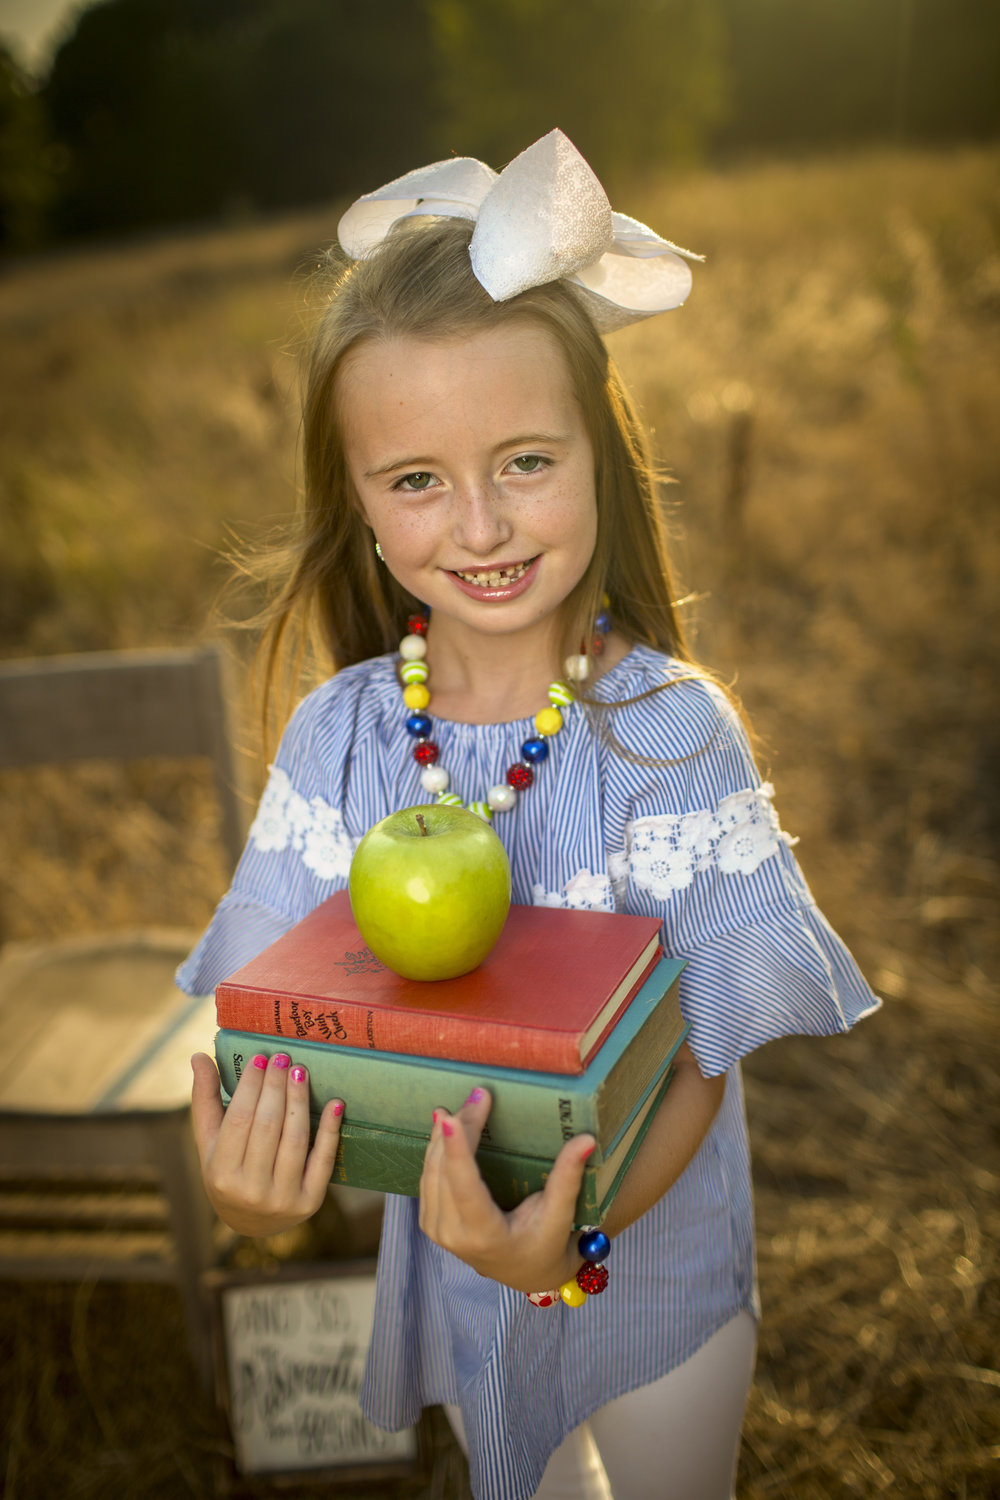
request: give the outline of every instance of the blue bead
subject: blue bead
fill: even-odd
[[[423,712],[414,712],[406,719],[406,728],[411,735],[418,738],[424,738],[429,736],[433,727],[432,718]]]
[[[602,633],[606,633],[610,630],[611,624],[611,618],[609,614],[605,612],[601,612],[596,616],[595,623],[595,628]]]
[[[533,738],[523,743],[521,750],[523,760],[529,763],[536,764],[545,760],[549,753],[549,747],[543,739]]]
[[[608,1235],[599,1229],[582,1232],[578,1241],[578,1250],[585,1260],[595,1263],[604,1261],[610,1251],[611,1243]]]

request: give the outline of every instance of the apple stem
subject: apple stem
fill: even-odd
[[[422,836],[428,836],[428,830],[424,821],[422,814],[418,812],[416,815],[416,821],[419,827]]]

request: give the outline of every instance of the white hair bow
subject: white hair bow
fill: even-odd
[[[476,222],[469,249],[474,274],[494,301],[504,301],[531,287],[564,278],[581,292],[599,329],[606,332],[683,304],[691,288],[691,272],[686,260],[702,259],[660,238],[644,224],[613,211],[597,176],[562,131],[554,130],[521,153],[499,174],[475,158],[454,158],[417,169],[358,199],[339,221],[338,237],[346,253],[359,259],[375,248],[398,220],[419,215],[462,217]]]

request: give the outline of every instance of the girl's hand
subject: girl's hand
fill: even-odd
[[[330,1101],[323,1110],[313,1147],[309,1150],[309,1092],[305,1068],[290,1068],[287,1054],[253,1058],[253,1064],[245,1069],[227,1109],[223,1108],[218,1074],[212,1060],[202,1052],[192,1058],[194,1081],[192,1100],[193,1125],[207,1196],[221,1219],[235,1231],[246,1236],[267,1236],[292,1227],[312,1216],[322,1204],[331,1176],[338,1144],[343,1101]]]
[[[551,1290],[574,1276],[580,1264],[575,1235],[571,1235],[575,1205],[586,1161],[595,1147],[593,1135],[582,1135],[567,1142],[558,1155],[543,1191],[530,1196],[511,1212],[503,1212],[492,1199],[473,1157],[492,1101],[486,1091],[476,1089],[455,1116],[436,1110],[434,1127],[425,1158],[420,1195],[420,1227],[427,1236],[485,1276],[523,1292]]]

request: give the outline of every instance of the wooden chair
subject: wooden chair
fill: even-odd
[[[0,951],[0,1273],[6,1279],[80,1280],[93,1277],[174,1281],[179,1290],[195,1359],[207,1379],[210,1345],[200,1286],[201,1273],[217,1261],[216,1224],[202,1188],[190,1127],[190,1053],[211,1047],[215,1027],[212,997],[193,1000],[176,989],[172,974],[197,934],[155,928],[41,943],[10,943]],[[0,769],[90,759],[125,761],[147,756],[208,757],[213,764],[228,860],[234,864],[242,846],[244,821],[226,716],[220,657],[214,648],[97,654],[0,664]]]

